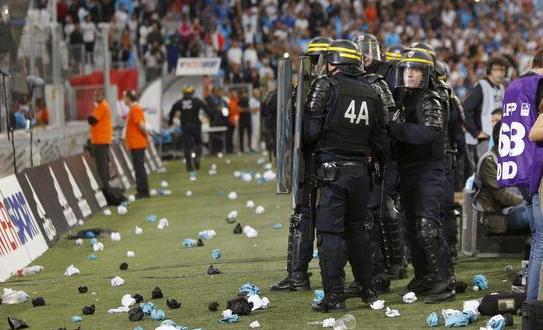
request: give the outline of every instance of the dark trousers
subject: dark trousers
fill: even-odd
[[[370,244],[370,233],[372,225],[371,217],[368,216],[366,208],[360,206],[367,205],[369,190],[369,178],[365,175],[358,176],[348,175],[343,175],[332,181],[325,182],[319,189],[318,199],[316,209],[316,225],[318,238],[317,242],[323,287],[326,294],[343,294],[344,286],[344,273],[343,269],[348,259],[351,263],[353,274],[356,280],[364,287],[368,287],[371,279],[372,271]]]
[[[456,250],[457,238],[458,233],[455,212],[454,214],[455,204],[454,198],[455,186],[455,176],[454,169],[452,166],[452,160],[446,171],[445,176],[445,182],[444,189],[442,210],[443,214],[443,230],[444,236],[452,252]]]
[[[245,131],[247,134],[248,146],[250,150],[251,148],[251,140],[252,130],[251,113],[249,112],[244,112],[240,114],[239,121],[239,134],[240,152],[244,152],[244,137]]]
[[[227,127],[226,136],[226,153],[230,153],[229,154],[233,153],[234,147],[233,142],[233,138],[234,134],[235,126],[231,124],[230,123]]]
[[[400,191],[402,206],[405,213],[406,223],[406,238],[411,250],[411,256],[416,278],[421,279],[426,275],[435,273],[428,265],[437,258],[440,264],[438,271],[442,273],[448,272],[452,267],[451,255],[443,235],[443,224],[441,208],[443,204],[444,188],[446,179],[445,172],[445,164],[423,164],[400,168]],[[435,230],[430,233],[431,237],[424,235],[429,233],[423,230],[424,225],[429,221]],[[429,251],[430,244],[435,251]],[[431,260],[429,256],[438,255]]]
[[[103,185],[103,189],[109,186],[109,180],[110,176],[109,171],[109,157],[108,153],[109,149],[109,144],[92,144],[92,156],[94,157],[97,167],[98,173]]]
[[[140,149],[134,149],[130,150],[131,154],[136,178],[137,194],[140,196],[149,196],[149,190],[147,177],[147,173],[145,169],[145,147]]]
[[[193,171],[195,166],[199,170],[199,163],[201,155],[202,150],[201,123],[188,123],[183,125],[182,124],[183,140],[183,145],[187,171]],[[194,165],[193,163],[192,152],[195,152]]]

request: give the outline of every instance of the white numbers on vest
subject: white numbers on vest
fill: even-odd
[[[526,135],[526,131],[524,127],[521,123],[517,122],[512,122],[510,128],[506,123],[502,123],[500,130],[499,145],[499,153],[501,157],[510,156],[512,157],[520,155],[523,153],[525,146],[523,139]]]
[[[192,109],[192,100],[183,100],[182,103],[182,109],[184,110],[188,110]]]
[[[355,100],[351,100],[350,104],[349,105],[344,114],[344,118],[350,119],[349,120],[351,124],[358,124],[361,122],[360,121],[364,120],[366,126],[370,125],[369,124],[369,121],[368,108],[367,104],[364,100],[362,103],[359,110],[358,115],[356,113],[356,104]]]

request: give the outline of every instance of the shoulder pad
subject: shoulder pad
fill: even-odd
[[[380,80],[384,80],[384,78],[382,75],[375,73],[366,73],[363,77],[365,80],[366,81],[371,84],[376,82]]]
[[[435,91],[428,89],[426,89],[422,95],[421,100],[423,102],[431,102],[434,100],[439,103],[439,102],[441,98],[439,94]]]

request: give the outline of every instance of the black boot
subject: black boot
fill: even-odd
[[[456,288],[455,279],[452,277],[441,279],[436,281],[434,286],[428,293],[424,301],[427,304],[433,304],[450,301],[454,300],[456,295],[455,286]]]
[[[366,287],[361,289],[361,297],[364,303],[370,305],[374,302],[378,300],[377,294],[370,288],[368,287]]]
[[[348,287],[344,289],[344,295],[345,299],[357,298],[361,296],[361,288],[359,283],[356,280],[352,282],[351,283]]]
[[[427,295],[433,287],[434,286],[433,281],[431,276],[429,275],[419,279],[415,277],[409,282],[406,288],[406,291],[401,292],[400,295],[404,296],[403,295],[409,292],[414,292],[416,295],[421,296]]]
[[[407,270],[405,265],[403,264],[392,264],[387,268],[386,273],[386,275],[391,279],[402,279],[407,277]]]
[[[330,293],[325,295],[324,299],[319,303],[313,303],[311,308],[315,311],[320,312],[340,312],[345,310],[344,296],[341,294]]]
[[[270,291],[306,291],[311,290],[310,286],[309,275],[307,272],[293,272],[292,276],[288,276],[282,280],[276,283],[270,287]]]

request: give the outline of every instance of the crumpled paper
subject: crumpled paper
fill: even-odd
[[[13,290],[10,288],[4,288],[3,290],[3,294],[1,298],[2,300],[2,304],[16,304],[24,302],[28,300],[30,296],[23,291],[17,291]]]
[[[258,237],[258,231],[252,227],[247,225],[243,227],[243,232],[247,238],[254,238]]]
[[[197,246],[197,241],[193,239],[185,239],[182,241],[182,245],[186,248],[192,248],[196,246]]]
[[[93,251],[98,252],[98,251],[102,251],[104,250],[104,246],[102,242],[97,242],[99,243],[94,244],[92,248],[93,248]]]
[[[483,275],[480,274],[473,277],[473,284],[479,288],[479,290],[483,290],[488,289],[488,281],[484,275]]]
[[[335,318],[328,318],[322,321],[322,327],[325,328],[330,328],[334,326],[336,321]]]
[[[448,327],[462,327],[466,326],[470,323],[470,319],[468,315],[464,313],[460,312],[458,313],[452,314],[445,318],[445,326]]]
[[[112,215],[112,211],[108,208],[107,208],[103,210],[103,214],[106,216],[110,216]]]
[[[124,307],[129,307],[135,304],[136,304],[136,300],[130,294],[126,294],[122,297],[121,301],[121,305]]]
[[[189,197],[193,196],[192,195],[192,191],[191,190],[187,190],[186,192],[186,196]]]
[[[232,223],[235,222],[238,216],[238,212],[237,210],[233,210],[229,212],[227,216],[227,221],[228,223]]]
[[[222,253],[220,249],[213,249],[212,252],[212,256],[213,260],[220,260],[222,257]]]
[[[72,264],[73,265],[69,265],[64,273],[65,276],[72,276],[80,273],[79,269],[78,269]]]
[[[255,212],[258,215],[263,214],[265,212],[265,208],[262,206],[260,205],[256,207]]]
[[[128,211],[127,207],[123,205],[119,205],[117,208],[117,213],[120,215],[125,215]]]
[[[222,317],[219,323],[232,323],[239,322],[240,317],[236,314],[233,314],[231,310],[229,309],[227,309],[222,312]]]
[[[247,298],[248,302],[253,303],[253,306],[252,311],[260,309],[265,309],[269,308],[270,304],[270,300],[266,297],[262,297],[262,299],[259,295],[255,294],[253,295],[252,295]]]
[[[152,223],[156,222],[158,220],[158,216],[154,214],[150,214],[146,216],[146,221]]]
[[[130,308],[121,306],[122,307],[113,308],[108,310],[108,314],[126,313],[130,311]]]
[[[370,304],[370,308],[373,310],[380,310],[384,308],[385,304],[385,300],[377,300]],[[388,311],[388,308],[387,309]]]
[[[249,282],[242,285],[239,290],[239,293],[244,293],[248,296],[254,295],[258,295],[261,293],[261,289],[257,286],[254,284]]]
[[[254,208],[255,206],[255,202],[251,200],[248,200],[246,203],[246,207],[249,208]]]
[[[167,188],[169,185],[167,181],[165,180],[161,180],[160,184],[162,188]]]
[[[78,315],[74,315],[73,317],[72,315],[72,322],[76,323],[80,323],[82,321],[82,317]]]
[[[143,234],[143,229],[141,227],[135,226],[135,231],[134,231],[136,235],[140,235]]]
[[[135,257],[135,252],[133,251],[127,251],[127,257],[131,258]]]
[[[120,232],[112,232],[110,236],[112,241],[119,241],[121,240],[121,236]]]
[[[163,230],[164,228],[169,226],[169,223],[167,218],[161,218],[158,223],[157,227],[159,230]]]
[[[426,319],[426,324],[430,327],[435,327],[439,326],[439,317],[437,313],[435,312],[433,312],[429,314]]]
[[[199,235],[199,238],[209,240],[213,239],[216,235],[216,231],[211,229],[207,229],[209,230],[200,231],[198,235]]]
[[[400,314],[399,310],[395,309],[390,309],[392,308],[388,307],[386,309],[385,315],[390,318],[392,318],[400,316]]]
[[[314,295],[313,302],[317,303],[317,304],[321,302],[324,298],[324,291],[322,290],[314,290]]]
[[[407,304],[410,304],[416,302],[417,298],[414,292],[409,292],[405,294],[404,294],[402,298],[403,302]]]
[[[75,244],[76,246],[80,246],[83,245],[83,241],[84,242],[82,238],[77,238],[79,239],[75,240]]]
[[[120,277],[116,276],[115,277],[111,279],[111,286],[114,287],[118,287],[124,285],[125,281],[125,280]]]
[[[503,330],[505,327],[505,319],[502,314],[498,314],[489,319],[486,325],[486,328],[483,329],[487,330],[485,329],[492,330]]]
[[[238,194],[236,192],[232,191],[228,194],[228,198],[231,200],[234,200],[238,198]]]
[[[165,318],[165,313],[163,310],[159,309],[155,309],[151,311],[150,315],[151,319],[157,321],[164,320]]]
[[[260,328],[261,326],[259,322],[259,321],[256,320],[254,321],[249,324],[250,328]]]

